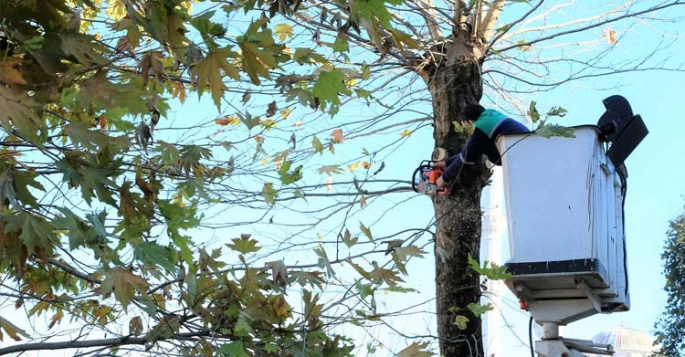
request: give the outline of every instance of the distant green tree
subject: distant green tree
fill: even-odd
[[[685,316],[685,214],[681,214],[670,222],[670,228],[667,233],[667,240],[662,258],[664,262],[664,273],[666,277],[665,291],[668,295],[666,310],[655,324],[657,336],[657,341],[661,346],[661,355],[668,357],[680,357],[685,356]]]

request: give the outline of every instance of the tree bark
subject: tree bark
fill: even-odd
[[[481,211],[480,204],[481,190],[487,183],[489,172],[482,162],[472,166],[465,166],[452,186],[452,194],[448,197],[438,197],[434,199],[436,222],[435,255],[436,263],[436,292],[438,331],[441,355],[447,357],[483,356],[481,320],[466,309],[469,303],[478,303],[481,295],[479,276],[468,264],[469,254],[478,261],[481,235]],[[434,136],[436,148],[444,148],[449,156],[458,154],[471,133],[456,131],[452,121],[463,122],[463,108],[470,103],[478,103],[482,95],[482,82],[478,49],[474,49],[467,45],[468,34],[464,31],[451,36],[453,41],[450,45],[433,48],[432,55],[433,61],[426,66],[421,74],[426,81],[432,97],[434,116]],[[469,319],[465,329],[461,329],[453,323],[459,314]]]

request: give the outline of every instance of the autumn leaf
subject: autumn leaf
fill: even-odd
[[[272,102],[268,104],[268,107],[266,112],[266,116],[267,118],[271,117],[276,114],[276,113],[278,109],[276,101],[272,101]]]
[[[338,128],[337,128],[333,130],[331,134],[332,138],[331,141],[334,143],[342,143],[344,140],[343,133],[342,129]]]
[[[30,338],[30,336],[24,331],[13,324],[8,320],[1,316],[0,317],[0,341],[3,341],[3,337],[2,330],[4,330],[8,335],[11,338],[15,341],[21,341],[20,335],[26,338]]]
[[[173,91],[172,92],[172,97],[174,98],[178,98],[181,104],[184,104],[185,101],[187,96],[185,87],[183,83],[179,81],[174,81],[171,86],[172,86]]]
[[[411,136],[412,132],[413,134],[412,130],[406,129],[404,130],[400,133],[401,137],[407,137]]]
[[[237,117],[233,116],[227,116],[227,117],[216,119],[215,122],[218,125],[224,126],[231,125],[236,125],[240,124],[240,120]]]
[[[275,26],[275,30],[274,32],[275,34],[278,38],[280,42],[284,42],[286,38],[292,38],[293,36],[293,27],[287,24],[279,24]]]
[[[284,46],[276,45],[270,29],[262,29],[262,27],[268,20],[263,18],[259,20],[251,23],[244,35],[237,38],[242,54],[241,64],[245,73],[247,73],[253,83],[257,85],[261,83],[259,76],[269,78],[269,69],[278,68],[277,55],[280,59]]]
[[[148,283],[146,279],[120,267],[116,267],[109,270],[104,274],[105,278],[102,285],[102,289],[103,293],[114,292],[116,299],[120,302],[125,310],[131,301],[135,296],[137,292],[144,295],[148,287]]]
[[[342,173],[342,170],[339,165],[325,165],[320,168],[319,167],[318,173],[321,174],[328,174],[326,175],[338,174]]]
[[[138,68],[140,72],[143,79],[143,84],[147,86],[151,72],[160,83],[165,75],[164,67],[162,63],[163,56],[161,52],[157,51],[147,51],[143,56],[138,64]]]
[[[432,357],[434,354],[426,349],[430,343],[426,342],[418,343],[415,342],[410,345],[396,354],[395,357]]]
[[[616,39],[615,34],[616,36],[616,31],[612,29],[608,29],[604,31],[605,38],[606,38],[608,43],[610,44],[614,44],[616,43]]]
[[[20,71],[15,67],[19,67],[22,63],[22,61],[20,58],[12,56],[3,56],[0,62],[0,82],[11,84],[20,84],[25,85],[27,83]]]
[[[226,87],[223,81],[223,76],[227,76],[237,81],[241,78],[236,67],[228,62],[227,58],[236,56],[238,54],[228,49],[221,49],[212,51],[204,58],[196,63],[191,70],[191,78],[193,82],[197,84],[197,90],[200,97],[207,86],[208,85],[214,102],[217,108],[221,109],[221,99],[223,95],[223,91]]]
[[[131,319],[129,323],[129,334],[134,335],[136,336],[141,334],[143,330],[143,322],[141,317],[140,316],[136,316],[132,318]]]

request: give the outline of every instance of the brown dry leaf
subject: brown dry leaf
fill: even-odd
[[[362,208],[366,206],[367,202],[366,203],[366,199],[363,195],[360,199],[360,205]]]
[[[230,124],[230,119],[227,117],[225,118],[216,119],[215,122],[218,125],[225,126]]]
[[[136,336],[141,334],[143,329],[143,322],[141,317],[139,316],[135,316],[130,320],[129,325],[129,333]]]
[[[342,129],[338,128],[339,129],[334,129],[331,134],[333,143],[342,143],[344,140],[343,133]]]
[[[178,98],[182,105],[185,101],[187,97],[185,85],[181,82],[173,82],[172,85],[173,90],[172,95],[173,98]]]
[[[609,30],[605,30],[605,37],[606,37],[609,44],[614,44],[616,43],[616,39],[615,34],[616,36],[616,31],[612,29],[607,29]]]
[[[0,81],[10,84],[17,84],[26,85],[27,83],[19,70],[14,67],[21,64],[22,60],[16,57],[8,56],[10,57],[4,57],[2,61],[0,61]]]
[[[165,74],[163,65],[161,61],[163,57],[162,53],[158,51],[147,51],[143,56],[139,63],[138,67],[140,72],[143,77],[143,85],[148,85],[150,73],[151,69],[157,80],[160,81]]]
[[[277,105],[275,101],[272,101],[272,102],[268,104],[267,112],[266,113],[266,117],[272,117],[276,112],[278,110]]]
[[[128,36],[122,36],[117,42],[115,49],[120,52],[125,52],[132,56],[133,57],[135,57],[133,47],[129,40]]]

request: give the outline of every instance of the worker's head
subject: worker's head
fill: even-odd
[[[479,117],[485,110],[486,109],[482,106],[478,104],[469,104],[465,107],[464,112],[464,119],[468,121],[475,122]]]

